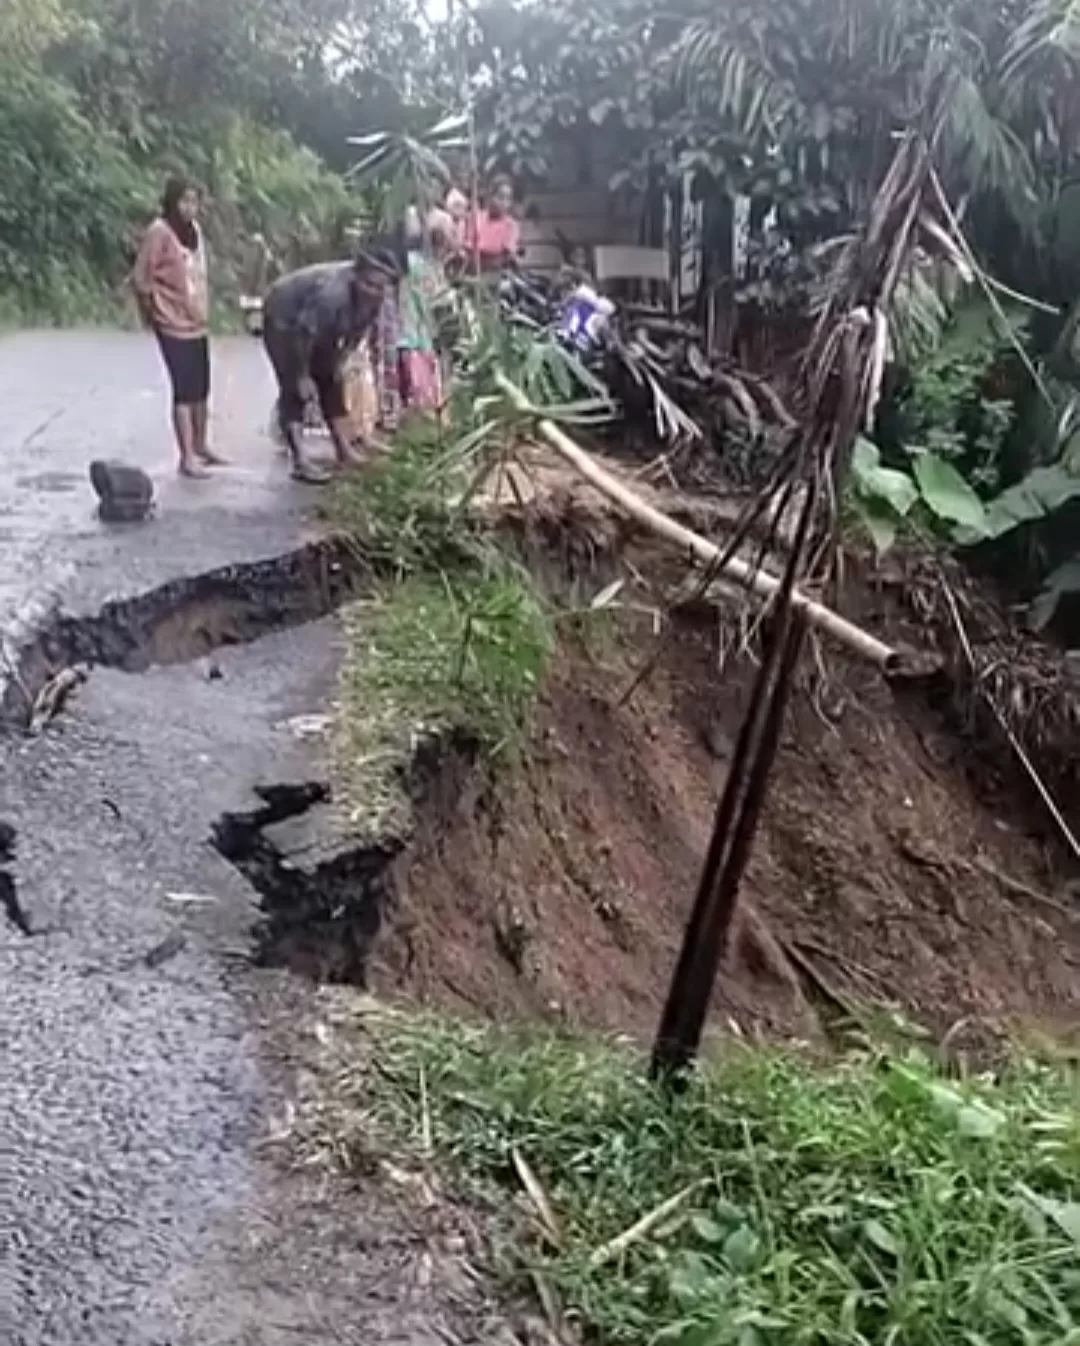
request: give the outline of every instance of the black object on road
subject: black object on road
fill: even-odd
[[[91,483],[99,499],[98,514],[104,522],[140,522],[148,517],[153,507],[154,488],[152,480],[142,469],[114,460],[96,460],[91,463],[89,471]]]

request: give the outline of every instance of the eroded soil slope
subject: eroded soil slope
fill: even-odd
[[[566,640],[545,687],[530,742],[517,769],[501,771],[495,784],[477,767],[445,772],[422,805],[419,835],[398,863],[396,899],[373,975],[378,988],[493,1016],[545,1014],[604,1029],[648,1035],[656,1022],[700,869],[712,815],[753,672],[747,659],[719,667],[716,622],[682,620],[673,627],[663,661],[628,704],[620,704],[645,635],[626,628],[609,641]],[[744,915],[716,990],[715,1013],[745,1031],[816,1034],[835,996],[897,1006],[941,1030],[967,1018],[1069,1024],[1080,1008],[1080,908],[1053,878],[1044,846],[1024,828],[1030,805],[1019,783],[992,795],[964,748],[917,696],[899,701],[877,674],[830,656],[827,694],[802,688],[792,706],[770,797],[745,886]]]

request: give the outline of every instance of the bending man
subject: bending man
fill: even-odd
[[[367,336],[379,314],[387,288],[398,280],[401,268],[393,248],[371,245],[361,250],[354,261],[317,264],[281,277],[268,291],[263,306],[263,339],[279,385],[278,415],[281,431],[291,458],[292,474],[297,480],[319,483],[326,481],[329,473],[304,457],[302,438],[305,381],[314,383],[339,464],[359,461],[348,421],[342,370],[343,359]]]

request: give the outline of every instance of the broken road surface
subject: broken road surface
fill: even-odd
[[[12,652],[32,647],[36,631],[63,612],[76,632],[108,603],[156,590],[196,606],[171,629],[171,656],[137,672],[98,665],[39,737],[10,728],[0,739],[0,819],[14,834],[14,858],[0,866],[13,882],[21,921],[0,916],[0,1341],[20,1346],[281,1346],[285,1343],[420,1346],[470,1335],[444,1322],[448,1309],[413,1228],[374,1190],[344,1205],[312,1178],[286,1173],[264,1142],[286,1108],[291,1050],[300,1049],[314,991],[297,980],[248,964],[256,894],[210,844],[216,819],[251,806],[255,786],[321,771],[325,739],[290,732],[289,719],[324,715],[335,683],[341,633],[332,614],[245,631],[236,645],[222,616],[199,618],[199,590],[183,582],[201,572],[278,557],[310,539],[309,494],[291,484],[264,431],[272,389],[254,342],[221,342],[216,349],[215,443],[235,464],[207,482],[180,482],[172,472],[163,382],[150,341],[131,335],[27,334],[0,340],[0,462],[1,629]],[[95,520],[86,464],[101,454],[125,458],[150,470],[159,484],[160,515],[148,525],[110,531]],[[203,657],[184,661],[185,648],[215,648],[213,677]]]

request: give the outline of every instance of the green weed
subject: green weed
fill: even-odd
[[[510,1155],[516,1150],[539,1177],[558,1225],[557,1241],[537,1237],[522,1252],[597,1340],[609,1343],[669,1343],[678,1346],[1060,1346],[1080,1342],[1080,1126],[1075,1075],[1067,1069],[1019,1065],[1005,1078],[955,1083],[918,1056],[865,1055],[823,1067],[778,1050],[735,1048],[703,1069],[682,1097],[665,1098],[641,1076],[637,1060],[615,1048],[394,1016],[378,1024],[376,1075],[356,1084],[389,1137],[430,1136],[437,1154],[478,1191],[521,1190]],[[673,1209],[620,1249],[612,1241],[680,1193]]]
[[[374,599],[351,609],[346,622],[349,650],[342,679],[344,769],[353,799],[365,800],[378,815],[387,789],[386,774],[402,756],[403,740],[415,732],[462,730],[476,736],[488,754],[495,754],[516,738],[532,704],[553,640],[550,617],[523,573],[507,562],[483,571],[409,577],[382,587]]]
[[[432,421],[419,420],[404,426],[395,438],[393,448],[360,476],[344,479],[334,493],[328,511],[330,522],[343,531],[357,535],[380,569],[400,576],[465,569],[491,554],[493,548],[468,517],[460,502],[467,489],[469,463]]]
[[[476,737],[487,754],[495,755],[519,736],[554,644],[554,618],[526,571],[474,525],[461,502],[468,483],[467,463],[446,446],[434,425],[419,424],[407,428],[384,459],[354,484],[344,484],[330,506],[335,524],[360,537],[379,574],[386,576],[370,601],[356,605],[346,616],[347,652],[342,678],[341,766],[350,796],[372,823],[390,824],[400,795],[395,786],[397,767],[413,732],[463,730]]]

